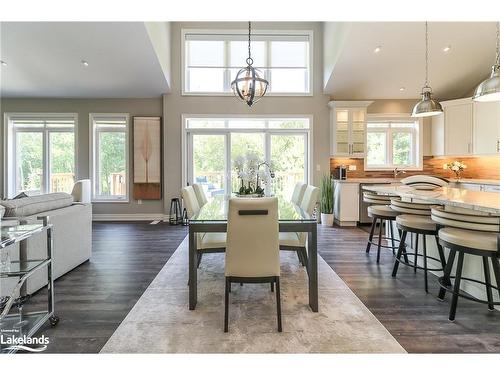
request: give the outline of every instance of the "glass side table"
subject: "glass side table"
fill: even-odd
[[[18,278],[17,283],[8,295],[0,295],[0,334],[6,343],[9,337],[13,339],[21,337],[32,337],[45,322],[49,321],[52,326],[58,325],[59,319],[54,312],[54,285],[52,263],[52,224],[50,224],[48,215],[32,220],[18,219],[14,221],[2,222],[0,226],[0,250],[2,254],[0,266],[0,278]],[[30,296],[26,292],[26,282],[30,276],[46,267],[47,269],[47,310],[23,313],[23,304],[28,301]],[[45,231],[47,235],[46,245],[47,255],[45,259],[28,259],[27,250],[27,240],[34,235]],[[19,243],[19,260],[11,261],[7,253],[7,247]],[[0,353],[11,353],[17,351],[17,348],[0,344]],[[9,313],[12,308],[17,309],[17,313]]]

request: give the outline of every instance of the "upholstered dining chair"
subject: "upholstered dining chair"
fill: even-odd
[[[278,201],[276,197],[255,199],[235,198],[229,199],[227,233],[227,244],[225,258],[225,299],[224,332],[228,332],[229,312],[229,295],[231,283],[268,283],[275,284],[277,309],[278,332],[282,331],[280,295],[280,278],[279,235],[278,212]]]
[[[279,234],[280,249],[282,250],[295,251],[299,259],[303,266],[307,266],[307,252],[306,247],[307,233],[283,232]],[[320,189],[311,185],[307,185],[299,208],[312,217],[319,198]]]
[[[197,200],[200,207],[201,208],[202,206],[208,202],[205,192],[202,185],[200,184],[192,184],[193,188],[196,195]]]
[[[217,253],[225,251],[226,241],[226,233],[197,233],[197,263],[199,267],[204,253]],[[187,186],[181,189],[181,194],[187,213],[189,219],[199,213],[200,206],[193,186]]]
[[[297,205],[301,206],[300,205],[302,201],[307,185],[302,182],[297,182],[295,186],[292,194],[291,201]]]

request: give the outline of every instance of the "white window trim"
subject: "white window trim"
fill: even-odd
[[[75,181],[79,180],[78,157],[78,113],[61,113],[39,112],[6,112],[4,115],[4,158],[4,195],[9,198],[16,196],[16,177],[15,175],[17,160],[15,153],[15,133],[22,132],[38,131],[35,129],[18,130],[14,131],[11,118],[20,117],[39,119],[42,118],[55,118],[59,117],[63,118],[72,117],[74,121],[74,126],[72,131],[74,135],[74,159]],[[54,127],[49,129],[37,130],[43,133],[44,151],[43,162],[44,170],[42,194],[48,193],[45,185],[48,184],[50,172],[50,149],[47,133],[54,132],[72,132],[65,128],[58,128]]]
[[[241,29],[181,29],[181,96],[214,96],[219,97],[234,96],[233,92],[190,92],[186,91],[185,41],[186,39],[186,34],[200,34],[227,35],[236,34],[247,35],[249,31]],[[314,72],[313,68],[314,58],[314,30],[252,30],[252,35],[307,35],[309,39],[309,78],[309,91],[302,93],[291,93],[269,92],[265,96],[288,97],[309,97],[314,95],[314,88],[313,84],[314,78]],[[246,64],[243,60],[242,67]],[[224,79],[227,80],[226,73]],[[225,56],[225,60],[229,57]]]
[[[389,114],[368,114],[366,124],[365,139],[366,155],[364,158],[364,171],[381,171],[394,170],[394,168],[402,169],[412,171],[423,171],[423,118],[413,118],[408,114],[393,113]],[[417,127],[414,132],[408,131],[415,134],[412,140],[414,151],[415,165],[411,166],[397,165],[388,164],[384,165],[368,165],[367,162],[368,156],[367,137],[369,132],[368,123],[373,122],[383,122],[384,120],[391,122],[399,121],[406,122],[418,122]],[[387,141],[386,150],[386,160],[388,161],[392,160],[392,137],[389,141],[389,137],[392,133],[392,131],[386,128],[382,128],[379,130],[374,129],[373,132],[386,132]],[[397,132],[405,132],[405,128],[401,129]]]
[[[130,201],[130,157],[130,146],[129,142],[130,126],[130,117],[129,113],[89,113],[89,146],[89,170],[91,178],[92,188],[92,202],[99,203],[129,203]],[[108,198],[96,195],[96,185],[98,181],[96,174],[98,170],[95,163],[99,160],[95,157],[96,145],[96,139],[94,129],[94,117],[108,117],[125,118],[126,120],[125,134],[126,154],[125,168],[126,172],[125,180],[126,190],[126,196],[122,198],[121,197],[113,196]]]
[[[194,183],[190,179],[192,178],[190,171],[190,161],[191,153],[189,137],[191,133],[200,134],[225,134],[239,132],[246,133],[253,132],[264,133],[265,137],[277,134],[302,134],[306,133],[306,143],[305,147],[306,161],[305,182],[312,184],[313,173],[311,168],[313,164],[312,142],[313,138],[313,115],[289,115],[254,115],[234,114],[230,115],[226,114],[182,114],[182,129],[181,152],[182,178],[182,186]],[[278,119],[309,119],[309,129],[304,129],[249,128],[217,128],[213,129],[201,128],[188,129],[186,125],[188,119],[204,119],[202,118],[228,120],[242,118],[271,120]],[[226,165],[226,184],[230,181],[230,177],[231,167]],[[265,155],[270,155],[270,142],[265,142]],[[230,150],[226,150],[227,158],[230,159],[229,154]]]

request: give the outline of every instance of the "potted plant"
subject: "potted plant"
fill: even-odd
[[[333,192],[332,183],[329,175],[324,175],[321,184],[320,210],[321,212],[321,224],[325,226],[333,226],[334,215],[333,214]]]

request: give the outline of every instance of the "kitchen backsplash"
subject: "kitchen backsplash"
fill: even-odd
[[[443,169],[443,164],[456,160],[461,161],[467,165],[467,169],[462,174],[462,178],[479,179],[500,179],[500,156],[470,157],[437,157],[425,156],[423,162],[423,171],[407,171],[405,175],[399,177],[420,174],[426,174],[439,176],[447,178],[454,178],[453,172]],[[364,171],[364,159],[354,158],[330,158],[330,169],[332,173],[337,166],[344,165],[346,166],[353,165],[357,166],[355,171],[347,170],[347,178],[354,178],[393,177],[393,171]]]

